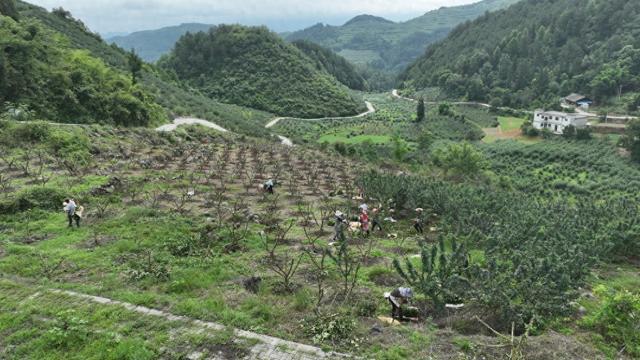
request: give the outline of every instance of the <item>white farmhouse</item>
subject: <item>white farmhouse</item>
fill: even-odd
[[[565,128],[571,125],[578,129],[585,128],[588,124],[588,120],[587,116],[579,114],[550,111],[536,110],[534,114],[533,127],[539,130],[547,129],[553,133],[558,134],[562,134]]]

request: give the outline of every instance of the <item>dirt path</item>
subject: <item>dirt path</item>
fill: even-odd
[[[628,115],[607,115],[607,119],[614,120],[630,120],[637,119],[637,117]],[[594,118],[598,118],[601,117],[597,114],[588,112],[579,107],[576,107],[575,110],[577,113],[583,115]]]
[[[163,132],[168,132],[175,131],[179,126],[184,125],[194,125],[194,124],[212,128],[221,132],[227,132],[229,131],[220,126],[212,122],[206,120],[194,118],[184,117],[174,119],[173,123],[164,125],[157,128],[156,127],[156,131]]]
[[[411,98],[405,97],[400,95],[397,89],[393,89],[392,91],[392,95],[397,98],[399,99],[408,100],[406,101],[416,102],[416,100]]]
[[[493,107],[489,104],[477,102],[449,102],[449,104],[456,105],[467,105],[478,106],[487,108],[491,108]],[[416,102],[418,100],[406,97],[400,95],[397,89],[393,89],[395,90],[392,90],[392,95],[397,98],[400,99]],[[426,102],[424,103],[431,104],[437,104],[440,102],[436,102],[430,101],[432,102]]]
[[[288,119],[300,121],[314,121],[337,120],[343,120],[348,119],[361,118],[376,112],[376,110],[372,103],[368,101],[364,101],[367,107],[367,111],[357,115],[344,117],[334,117],[318,118],[306,119],[287,117],[279,117],[272,120],[264,126],[268,129],[273,127],[279,123],[282,120]],[[288,138],[281,135],[277,135],[283,145],[290,147],[294,145],[291,139]]]
[[[359,118],[364,117],[368,115],[376,112],[376,110],[372,103],[368,101],[364,101],[367,107],[367,111],[357,115],[352,116],[340,117],[311,118],[307,119],[302,118],[284,117],[279,117],[274,119],[265,125],[265,128],[271,128],[278,124],[282,120],[288,119],[300,121],[316,121],[335,120],[339,120]]]
[[[235,341],[250,340],[251,345],[249,350],[250,354],[245,359],[306,360],[352,358],[348,355],[332,352],[326,352],[317,347],[289,341],[244,330],[234,329]],[[108,306],[119,306],[143,316],[152,316],[159,317],[172,322],[181,323],[181,326],[195,328],[200,331],[212,333],[224,332],[227,328],[221,324],[199,320],[184,316],[173,315],[167,312],[133,304],[96,296],[89,295],[66,290],[48,289],[49,292],[66,296],[82,301]],[[192,353],[188,358],[199,358],[199,353]],[[30,297],[38,297],[41,293],[37,292]]]

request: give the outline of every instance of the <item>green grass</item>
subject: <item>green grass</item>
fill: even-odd
[[[44,287],[36,285],[29,285],[6,279],[0,279],[0,334],[0,357],[4,359],[83,359],[94,358],[120,360],[125,359],[133,359],[182,358],[193,352],[198,351],[211,355],[215,355],[214,345],[222,345],[242,353],[244,346],[252,346],[251,342],[240,339],[240,343],[231,343],[234,335],[228,331],[207,331],[196,333],[196,329],[181,321],[170,321],[154,316],[144,316],[118,305],[107,305],[90,303],[69,295],[51,292]]]
[[[318,140],[318,142],[323,143],[328,143],[332,144],[340,142],[347,144],[360,144],[366,142],[383,145],[388,143],[392,140],[391,136],[383,135],[353,135],[347,131],[343,131],[333,134],[328,134],[321,136]]]
[[[504,131],[511,131],[520,129],[525,120],[521,118],[509,117],[498,117],[498,122],[499,120],[501,130]]]

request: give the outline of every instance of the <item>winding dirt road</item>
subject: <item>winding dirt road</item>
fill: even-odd
[[[271,128],[276,125],[282,120],[288,119],[300,121],[314,121],[337,120],[341,120],[359,118],[363,117],[376,112],[376,110],[372,103],[365,101],[367,107],[367,111],[357,115],[352,116],[340,117],[336,117],[314,118],[308,119],[288,117],[279,117],[274,119],[265,125],[265,128]]]
[[[479,106],[487,108],[491,108],[493,107],[489,104],[477,102],[448,102],[449,104],[456,105],[466,105]],[[417,100],[412,98],[405,97],[400,95],[397,89],[393,89],[395,90],[392,90],[392,95],[397,98],[413,102],[417,102]],[[430,101],[432,102],[424,102],[427,104],[438,104],[438,102],[434,102]]]
[[[156,131],[163,132],[168,132],[175,131],[179,126],[184,125],[199,125],[203,126],[217,130],[221,132],[229,132],[228,130],[212,122],[206,120],[194,118],[186,117],[182,117],[174,119],[173,123],[164,125],[157,128],[156,127]]]
[[[288,119],[300,121],[315,121],[338,120],[342,120],[358,118],[364,117],[368,115],[376,112],[376,110],[372,103],[368,101],[364,101],[367,107],[367,111],[357,115],[344,117],[335,117],[317,118],[307,119],[287,117],[279,117],[272,120],[264,126],[268,129],[273,127],[278,124],[281,120]],[[294,146],[294,144],[291,139],[288,138],[281,135],[275,135],[280,139],[282,144],[289,147]]]
[[[168,132],[175,131],[179,126],[188,125],[199,125],[214,129],[223,132],[229,132],[228,130],[210,121],[202,119],[186,117],[175,118],[172,123],[163,125],[157,128],[156,131],[161,132]],[[376,112],[376,110],[372,103],[365,101],[367,107],[367,111],[357,115],[345,117],[332,117],[308,119],[300,119],[288,117],[279,117],[272,120],[264,126],[268,129],[274,127],[280,120],[287,119],[291,119],[301,121],[315,121],[334,120],[360,118]],[[275,134],[283,145],[290,147],[294,146],[293,140],[281,135]]]

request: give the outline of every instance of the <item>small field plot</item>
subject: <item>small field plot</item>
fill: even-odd
[[[318,142],[323,143],[328,143],[332,144],[340,142],[347,144],[360,144],[366,142],[370,142],[374,144],[387,144],[392,140],[391,136],[385,135],[358,134],[354,132],[347,130],[324,135],[319,138]]]
[[[498,117],[498,120],[500,125],[500,129],[503,131],[508,132],[510,131],[519,130],[524,122],[525,122],[525,119],[513,117]]]
[[[520,129],[522,125],[526,120],[522,118],[514,117],[507,117],[501,116],[497,118],[499,126],[498,127],[484,128],[485,136],[482,142],[488,143],[492,143],[498,140],[504,140],[506,139],[517,140],[524,143],[530,144],[537,143],[540,139],[523,136]]]

